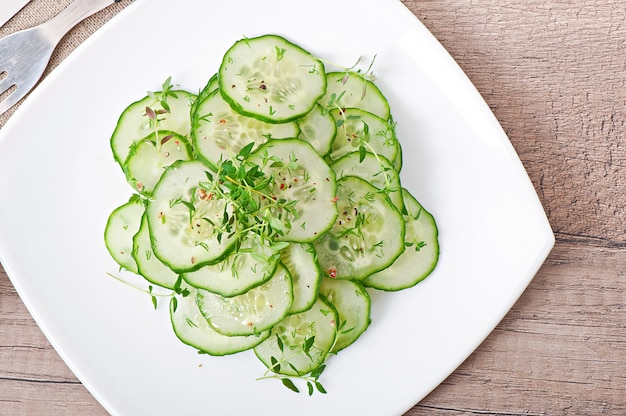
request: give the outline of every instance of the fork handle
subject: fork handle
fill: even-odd
[[[51,19],[41,25],[45,30],[48,35],[58,41],[71,29],[79,22],[114,3],[121,1],[119,0],[74,0],[68,7]]]

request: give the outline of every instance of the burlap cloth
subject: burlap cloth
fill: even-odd
[[[115,15],[128,5],[132,0],[122,0],[121,2],[114,4],[79,23],[62,39],[52,56],[49,64],[42,78],[46,76],[81,43]],[[57,14],[70,4],[73,0],[31,0],[22,10],[9,21],[4,26],[0,27],[0,38],[16,31],[28,28],[44,22]],[[0,128],[2,128],[8,119],[18,107],[19,103],[0,116]]]

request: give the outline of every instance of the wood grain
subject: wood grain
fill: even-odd
[[[512,310],[491,335],[464,364],[435,391],[412,410],[409,415],[434,414],[475,414],[479,413],[517,415],[626,415],[626,345],[624,334],[626,287],[618,284],[623,278],[626,255],[616,249],[594,248],[566,243],[561,243],[555,248],[542,269]],[[608,261],[614,267],[612,272],[597,273],[606,267]]]
[[[593,240],[596,245],[622,247],[626,241],[626,199],[619,194],[626,183],[626,155],[624,151],[626,107],[626,16],[622,1],[529,1],[523,2],[482,0],[469,2],[453,1],[404,1],[449,51],[465,71],[489,104],[518,152],[541,198],[555,232],[561,240],[584,237]]]
[[[557,238],[557,245],[529,287],[498,327],[448,379],[406,415],[626,415],[626,198],[623,190],[626,183],[626,14],[623,0],[528,0],[524,2],[509,0],[401,0],[442,43],[472,80],[502,125],[518,153],[545,208]],[[103,409],[77,380],[45,339],[15,292],[4,272],[0,269],[0,415],[107,415]],[[125,6],[121,5],[87,21],[66,38],[63,52],[53,58],[53,66],[106,20]],[[0,116],[1,128],[10,114]]]

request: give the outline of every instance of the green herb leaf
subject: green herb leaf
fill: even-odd
[[[299,376],[301,375],[297,368],[291,363],[289,362],[287,363],[292,370]]]
[[[323,394],[326,394],[327,392],[321,383],[320,383],[316,381],[315,384],[316,387],[319,392]]]
[[[151,285],[148,286],[148,291],[151,297],[151,299],[153,306],[156,311],[157,308],[157,299],[155,295],[153,293],[153,286]]]
[[[309,352],[313,346],[315,340],[315,336],[311,336],[311,337],[305,339],[305,341],[303,347],[303,351],[305,352]]]
[[[255,144],[254,142],[250,142],[239,151],[238,155],[242,157],[248,156],[251,152]]]
[[[311,371],[310,376],[317,380],[323,372],[325,370],[326,366],[327,365],[323,364]]]
[[[281,380],[283,385],[293,391],[297,393],[299,393],[300,392],[293,382],[293,381],[287,378],[282,378]]]
[[[280,351],[283,352],[284,350],[284,345],[282,340],[279,335],[276,335],[277,341],[277,345]]]
[[[359,163],[362,163],[366,157],[367,153],[366,147],[362,145],[360,146],[359,147]]]
[[[273,372],[278,373],[280,372],[281,367],[278,361],[274,356],[270,357],[271,364],[271,368],[270,368]]]

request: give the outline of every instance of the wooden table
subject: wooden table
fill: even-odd
[[[526,292],[484,343],[448,379],[406,415],[506,414],[511,415],[626,415],[626,191],[626,9],[623,0],[473,0],[401,0],[430,29],[464,69],[499,119],[525,166],[543,204],[557,238],[557,244]],[[0,267],[0,415],[24,416],[29,415],[106,415],[104,410],[77,380],[49,344],[19,299],[4,271]],[[66,37],[52,61],[51,69],[102,24],[126,6],[121,3],[83,22]],[[0,30],[1,35],[46,19],[70,2],[34,0],[22,14]],[[11,114],[0,115],[0,128]]]

